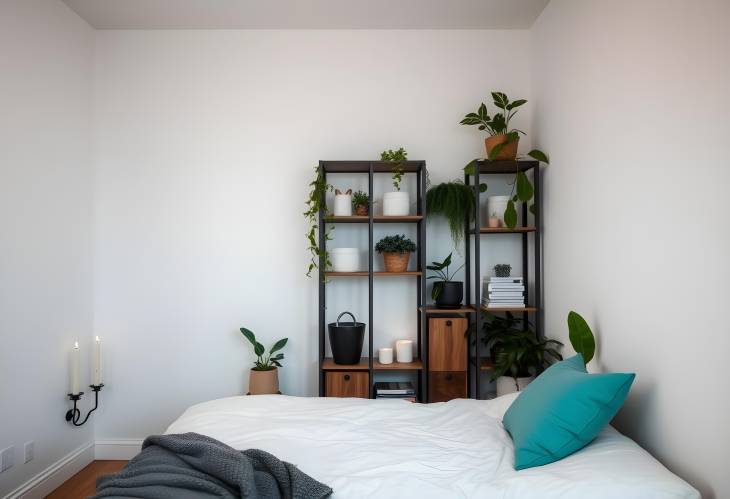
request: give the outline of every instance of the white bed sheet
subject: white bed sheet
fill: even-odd
[[[362,498],[495,498],[548,499],[552,498],[599,499],[700,499],[697,491],[662,465],[634,442],[611,427],[606,428],[593,443],[571,456],[550,465],[519,471],[513,470],[513,444],[501,422],[504,412],[515,397],[505,396],[492,401],[460,400],[434,404],[414,404],[399,400],[308,398],[274,395],[232,397],[199,404],[190,408],[167,429],[167,433],[197,432],[217,439],[237,449],[259,448],[297,465],[303,472],[333,487],[335,499]]]

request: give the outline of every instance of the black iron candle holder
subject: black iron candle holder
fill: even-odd
[[[79,423],[81,416],[81,412],[77,407],[77,403],[81,398],[84,392],[80,392],[76,394],[69,393],[68,395],[69,399],[73,401],[73,409],[68,410],[65,417],[66,421],[71,423],[75,426],[81,426],[86,423],[90,416],[98,407],[98,401],[99,393],[104,384],[97,385],[90,385],[90,387],[94,393],[95,399],[95,405],[87,414],[85,418]]]

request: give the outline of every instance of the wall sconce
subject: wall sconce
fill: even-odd
[[[69,399],[73,402],[73,408],[67,411],[65,418],[67,422],[71,422],[75,426],[81,426],[87,422],[90,416],[98,407],[99,397],[99,393],[104,385],[101,381],[101,341],[99,336],[96,336],[92,361],[92,370],[93,384],[89,385],[94,394],[95,400],[94,407],[87,414],[85,418],[81,422],[81,411],[77,408],[77,404],[84,393],[79,388],[80,352],[78,341],[74,342],[74,347],[71,353],[70,365],[71,391],[68,395]]]
[[[94,393],[95,399],[95,405],[87,414],[85,418],[79,423],[81,416],[81,412],[77,407],[77,403],[81,398],[84,392],[80,392],[75,394],[71,393],[68,394],[69,399],[73,401],[73,409],[67,411],[65,418],[67,422],[71,422],[75,426],[81,426],[86,423],[90,416],[98,407],[98,401],[99,393],[104,384],[97,385],[90,385],[90,387]]]

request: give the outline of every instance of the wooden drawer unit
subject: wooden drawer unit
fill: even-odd
[[[430,318],[428,327],[429,343],[429,371],[467,371],[467,340],[464,336],[468,326],[467,318]]]
[[[458,398],[467,398],[467,371],[442,371],[440,372],[431,372],[429,375],[429,402],[443,402]]]
[[[369,376],[368,372],[343,371],[328,371],[326,374],[325,385],[326,397],[348,397],[369,398]]]

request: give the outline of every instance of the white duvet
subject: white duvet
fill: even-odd
[[[521,471],[513,470],[513,445],[500,420],[515,396],[505,396],[492,401],[458,400],[434,404],[414,404],[399,400],[308,398],[273,395],[232,397],[199,404],[190,408],[167,429],[167,433],[195,432],[213,437],[237,449],[260,448],[296,465],[304,472],[334,488],[334,499],[378,497],[383,498],[532,498],[619,499],[700,498],[698,492],[668,470],[630,439],[608,426],[590,446],[556,463]]]

